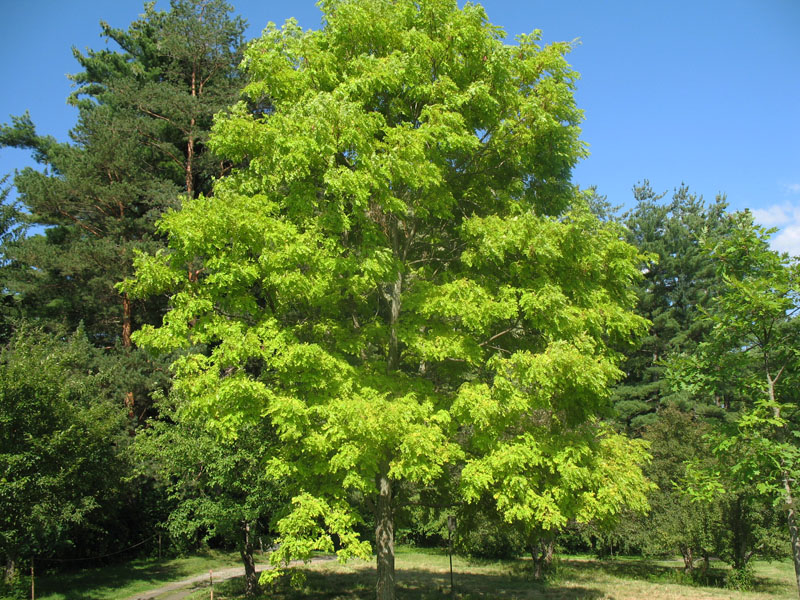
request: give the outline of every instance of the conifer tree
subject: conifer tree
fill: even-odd
[[[78,87],[69,100],[79,108],[79,117],[68,144],[37,133],[29,115],[14,118],[0,129],[0,145],[30,149],[44,170],[24,169],[13,178],[30,225],[47,227],[33,236],[5,244],[3,252],[14,268],[7,269],[4,284],[25,317],[58,322],[73,330],[81,322],[93,343],[110,351],[118,346],[129,366],[120,375],[129,380],[125,400],[134,426],[150,406],[145,400],[155,384],[147,358],[132,347],[131,332],[145,323],[158,322],[164,299],[135,302],[113,286],[130,275],[134,251],[152,252],[164,244],[153,223],[166,208],[179,206],[179,196],[210,191],[210,181],[223,172],[225,165],[209,153],[205,144],[214,113],[236,101],[240,85],[237,73],[244,22],[230,15],[231,8],[221,0],[173,0],[168,11],[157,11],[152,3],[145,4],[145,13],[125,30],[102,23],[103,35],[119,48],[73,53],[83,71],[71,77]]]
[[[644,278],[637,286],[638,312],[652,323],[639,349],[629,354],[623,367],[627,375],[615,392],[615,406],[620,420],[631,430],[639,430],[657,419],[657,411],[662,404],[678,403],[689,409],[685,395],[674,394],[664,376],[666,360],[672,355],[693,350],[707,331],[702,312],[721,285],[712,261],[701,245],[702,237],[719,231],[727,225],[725,197],[718,197],[710,204],[693,194],[685,184],[677,188],[669,201],[663,201],[663,194],[656,194],[646,181],[633,189],[637,205],[623,217],[628,234],[627,240],[652,258],[643,264]],[[704,414],[721,416],[721,406],[703,403],[692,407]],[[717,405],[723,405],[725,400],[719,399]]]

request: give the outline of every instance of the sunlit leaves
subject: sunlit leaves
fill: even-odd
[[[540,49],[534,36],[522,38],[518,46],[504,45],[502,32],[489,24],[482,7],[446,1],[347,0],[323,2],[324,29],[304,32],[293,22],[268,28],[245,52],[246,100],[216,118],[212,149],[238,166],[215,186],[214,197],[189,201],[161,221],[172,251],[139,263],[144,271],[129,293],[145,293],[184,274],[162,328],[141,332],[138,343],[188,348],[189,355],[175,364],[180,382],[212,422],[225,429],[257,413],[271,421],[284,446],[269,468],[297,477],[299,492],[283,523],[282,560],[324,548],[333,529],[357,551],[360,543],[347,535],[347,498],[374,496],[378,477],[389,477],[399,498],[464,467],[466,487],[472,472],[499,478],[501,456],[540,451],[539,431],[551,431],[548,452],[575,454],[570,430],[607,407],[607,387],[620,375],[610,341],[629,338],[644,326],[630,311],[638,256],[613,226],[597,223],[569,181],[570,170],[584,152],[576,129],[581,117],[572,97],[575,76],[564,59],[568,43]],[[572,516],[563,504],[566,492],[535,509],[515,478],[507,484],[518,490],[496,505],[516,518],[559,523]],[[524,478],[546,465],[528,461],[513,477]],[[586,457],[602,446],[598,438],[584,446]],[[325,513],[344,515],[338,526],[326,521]]]

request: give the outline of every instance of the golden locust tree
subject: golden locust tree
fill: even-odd
[[[279,29],[271,25],[246,51],[244,100],[217,119],[211,149],[239,166],[215,184],[213,197],[190,198],[160,221],[170,250],[139,259],[137,279],[126,287],[137,295],[171,291],[171,307],[161,327],[142,329],[135,340],[154,349],[186,348],[174,367],[177,387],[215,424],[233,434],[245,420],[268,418],[280,434],[282,451],[269,464],[273,475],[297,482],[297,493],[279,526],[281,560],[308,557],[313,549],[332,549],[331,533],[341,542],[340,557],[370,552],[353,530],[359,518],[350,502],[354,497],[374,507],[379,598],[394,598],[393,513],[418,490],[455,475],[468,502],[497,486],[494,502],[507,521],[537,520],[550,530],[579,509],[595,515],[625,503],[620,493],[598,494],[598,478],[590,477],[586,453],[602,445],[603,432],[586,425],[607,406],[607,389],[620,375],[612,346],[643,327],[632,311],[638,255],[615,228],[595,220],[570,182],[571,168],[585,153],[578,127],[581,116],[573,101],[574,74],[565,59],[569,44],[539,45],[537,32],[508,45],[477,4],[459,9],[455,0],[323,0],[324,28],[303,32],[292,20]],[[562,496],[556,498],[538,475],[557,468]],[[545,465],[541,454],[554,452],[559,456]]]

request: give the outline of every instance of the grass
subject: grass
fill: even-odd
[[[179,580],[213,569],[242,564],[239,554],[235,552],[208,551],[191,557],[166,560],[150,559],[138,559],[123,564],[100,567],[68,573],[36,576],[36,600],[118,600]]]
[[[700,586],[683,573],[681,560],[650,560],[618,557],[610,561],[583,556],[561,556],[556,562],[554,572],[545,583],[532,580],[529,560],[485,561],[453,557],[456,598],[460,600],[486,600],[490,599],[523,600],[535,599],[594,600],[699,600],[722,599],[749,600],[772,598],[779,600],[797,598],[791,561],[755,563],[754,589],[750,592],[736,592],[721,587],[728,569],[721,563],[712,563],[708,578],[717,585]],[[122,564],[48,576],[37,576],[36,588],[38,600],[121,600],[142,592],[213,569],[240,565],[239,554],[211,551],[194,557],[169,560],[144,559]],[[374,598],[375,572],[374,562],[353,561],[345,565],[330,560],[310,564],[299,569],[305,576],[305,582],[296,590],[284,579],[263,598],[278,600],[357,600]],[[403,600],[451,600],[448,555],[441,551],[399,547],[396,556],[398,597]],[[243,580],[235,579],[214,585],[214,600],[240,600],[243,596]],[[189,598],[196,600],[208,600],[208,589],[195,591]]]
[[[523,559],[507,561],[477,561],[453,557],[456,598],[463,600],[513,599],[616,600],[697,600],[724,599],[751,600],[767,598],[796,599],[793,568],[790,562],[756,562],[754,588],[752,592],[737,592],[721,587],[728,569],[721,563],[714,564],[709,572],[710,579],[718,584],[703,586],[694,582],[682,572],[682,561],[655,561],[636,558],[619,558],[608,560],[573,556],[558,558],[553,575],[545,582],[534,581],[530,574],[530,561]],[[354,561],[342,566],[333,560],[304,566],[301,570],[306,580],[299,588],[292,588],[287,578],[262,597],[277,600],[349,600],[374,599],[375,572],[374,563]],[[451,598],[448,556],[441,552],[400,549],[396,557],[398,598],[405,600],[446,600]],[[238,600],[244,597],[242,580],[238,579],[215,585],[214,600]],[[196,600],[209,598],[207,590],[195,592],[190,598]]]

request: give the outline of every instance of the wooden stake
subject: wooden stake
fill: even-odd
[[[210,600],[213,600],[214,596],[213,587],[213,570],[209,570],[210,578]]]

